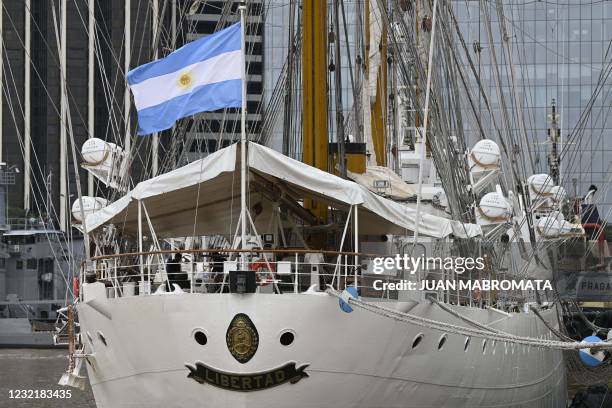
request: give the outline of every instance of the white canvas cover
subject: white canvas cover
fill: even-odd
[[[408,184],[402,180],[400,176],[387,167],[381,166],[367,166],[365,173],[354,173],[348,170],[347,173],[348,177],[363,186],[374,192],[379,192],[390,199],[403,201],[417,196],[417,191],[414,185]],[[375,181],[383,180],[388,182],[389,186],[379,191],[375,186]]]
[[[105,224],[113,223],[120,229],[129,233],[136,233],[138,224],[138,201],[141,200],[158,237],[175,237],[197,235],[234,234],[239,215],[240,173],[240,157],[238,144],[233,144],[206,157],[170,172],[140,183],[125,196],[101,210],[86,217],[87,231],[93,231]],[[266,183],[281,191],[283,195],[297,201],[308,197],[336,208],[347,210],[353,205],[359,205],[359,228],[361,234],[409,234],[414,231],[416,210],[376,195],[361,185],[338,177],[287,157],[273,150],[254,143],[248,143],[248,205],[259,233],[263,233],[269,223],[272,198],[260,186]],[[419,233],[428,236],[441,238],[453,234],[462,237],[480,235],[481,231],[478,225],[466,224],[423,213]]]

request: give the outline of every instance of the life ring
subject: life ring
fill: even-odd
[[[73,290],[73,294],[75,298],[75,299],[79,297],[79,282],[77,277],[73,277],[73,283],[72,281]]]
[[[259,259],[251,263],[250,270],[256,273],[256,279],[257,283],[261,286],[266,286],[274,281],[274,273],[276,272],[276,268],[274,264],[263,259]],[[267,277],[261,278],[260,274],[267,274]]]

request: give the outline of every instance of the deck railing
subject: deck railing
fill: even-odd
[[[351,252],[329,251],[318,251],[310,249],[213,249],[197,250],[164,250],[144,252],[133,252],[92,257],[90,262],[83,264],[80,282],[94,279],[105,283],[108,297],[118,297],[138,295],[151,295],[171,292],[178,293],[224,293],[230,290],[229,272],[240,270],[240,256],[245,252],[247,256],[247,269],[256,275],[256,291],[262,293],[301,293],[313,288],[322,289],[329,285],[338,290],[343,290],[350,286],[356,287],[360,296],[383,299],[399,299],[398,291],[387,287],[380,289],[383,283],[398,283],[404,280],[416,282],[416,288],[420,288],[420,282],[424,280],[455,280],[460,278],[455,272],[431,270],[414,274],[399,272],[395,275],[373,273],[372,262],[377,255]],[[422,298],[432,297],[442,302],[484,307],[492,302],[488,293],[477,294],[467,290],[413,290]],[[167,258],[181,253],[179,264]],[[179,285],[179,290],[173,284]]]
[[[306,249],[250,249],[246,250],[232,249],[208,249],[206,250],[166,250],[143,252],[134,252],[92,257],[90,262],[82,265],[81,283],[94,276],[97,281],[105,282],[111,297],[129,296],[135,294],[137,286],[139,294],[151,294],[175,291],[174,282],[185,292],[198,293],[219,293],[229,290],[229,271],[240,270],[240,255],[247,253],[247,269],[256,275],[257,292],[291,293],[297,293],[305,291],[313,285],[322,286],[329,284],[338,289],[343,289],[351,285],[359,288],[362,272],[368,265],[373,255],[351,252],[329,251],[318,251]],[[178,263],[171,259],[176,254],[181,254],[181,259]]]

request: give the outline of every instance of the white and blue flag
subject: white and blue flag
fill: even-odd
[[[201,112],[210,111],[228,107],[241,107],[241,78],[242,74],[241,37],[240,22],[221,31],[187,44],[163,58],[138,67],[127,73],[127,79],[134,97],[135,104],[138,114],[139,124],[138,135],[145,135],[170,128],[178,119]]]

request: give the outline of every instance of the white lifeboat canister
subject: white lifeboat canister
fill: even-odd
[[[501,155],[499,146],[493,141],[488,139],[484,139],[477,142],[474,146],[469,155],[471,163],[471,167],[473,171],[479,171],[490,170],[499,168],[500,158]]]
[[[79,223],[83,223],[82,215],[84,212],[85,217],[103,208],[108,204],[107,200],[99,197],[84,196],[82,197],[83,207],[83,211],[81,211],[81,200],[78,199],[74,201],[71,210],[72,215],[73,219]]]
[[[81,149],[81,153],[83,160],[82,167],[107,186],[116,189],[125,190],[125,186],[119,185],[119,175],[126,161],[126,157],[121,148],[115,144],[98,138],[90,138],[85,141]]]
[[[558,237],[561,231],[561,224],[557,218],[552,216],[550,217],[542,217],[538,220],[537,225],[537,230],[543,237],[548,238],[554,238]]]
[[[506,222],[510,217],[512,212],[511,208],[505,197],[498,192],[490,192],[483,196],[480,201],[477,212],[477,217],[480,224],[490,224]]]
[[[554,185],[552,178],[547,174],[536,174],[531,176],[527,179],[530,189],[530,193],[535,193],[535,195],[550,195]]]
[[[86,165],[91,166],[98,166],[104,163],[110,154],[111,152],[111,148],[107,142],[98,138],[91,138],[86,140],[81,149],[81,153]]]

